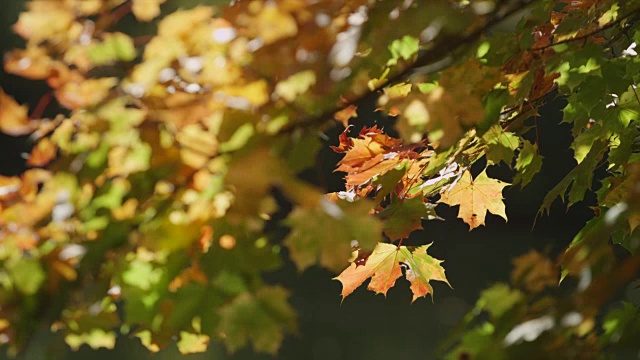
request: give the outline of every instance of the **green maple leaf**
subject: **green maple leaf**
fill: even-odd
[[[421,219],[425,219],[429,220],[436,219],[440,219],[435,212],[435,208],[436,204],[432,204],[423,200],[422,196],[417,196],[413,198],[401,200],[395,197],[392,200],[391,204],[379,213],[378,216],[383,222],[383,232],[392,240],[407,238],[412,231],[422,229]]]
[[[516,161],[515,170],[517,171],[514,180],[514,185],[519,184],[523,187],[530,183],[533,177],[541,170],[543,158],[538,152],[538,148],[537,144],[532,144],[528,141],[524,139],[524,147],[520,152]]]
[[[218,329],[222,336],[225,344],[230,351],[235,351],[251,342],[254,350],[275,354],[283,341],[285,332],[292,333],[296,331],[296,317],[294,309],[287,302],[288,293],[283,287],[273,287],[264,287],[256,291],[255,294],[247,293],[240,294],[231,302],[220,309],[220,324]]]
[[[391,170],[377,177],[373,180],[373,184],[378,190],[375,197],[375,202],[379,203],[388,195],[393,192],[398,184],[402,179],[405,175],[407,171],[406,166],[407,162],[403,162]]]
[[[569,206],[570,206],[583,199],[587,190],[591,188],[594,171],[603,155],[607,145],[607,141],[599,140],[594,143],[582,162],[573,169],[553,188],[547,193],[537,214],[542,214],[546,211],[548,213],[554,200],[559,197],[564,200],[565,194],[570,185],[569,198]]]
[[[497,283],[482,292],[480,298],[475,307],[488,311],[491,316],[496,320],[513,308],[518,303],[524,299],[524,294],[520,291],[516,289],[512,289],[509,285],[502,283]]]
[[[495,164],[499,164],[501,161],[510,166],[514,156],[515,150],[519,147],[520,141],[519,137],[512,133],[503,131],[500,125],[495,125],[484,134],[482,138],[486,142],[487,146],[486,154],[487,160],[490,165]]]
[[[292,228],[291,232],[283,243],[289,248],[291,258],[301,271],[314,264],[318,264],[334,271],[340,271],[346,265],[351,253],[352,240],[357,240],[360,247],[367,250],[372,249],[381,238],[382,226],[379,220],[368,213],[373,206],[369,201],[361,200],[352,203],[344,201],[336,203],[332,202],[326,198],[322,198],[317,207],[313,208],[297,207],[285,221]]]

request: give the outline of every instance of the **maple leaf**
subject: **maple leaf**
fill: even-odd
[[[514,151],[518,148],[520,141],[517,135],[510,132],[504,132],[500,125],[495,125],[488,130],[482,137],[487,145],[486,156],[489,164],[498,164],[502,161],[508,165],[510,165],[514,156]]]
[[[377,215],[383,222],[383,231],[391,240],[395,240],[408,237],[412,231],[422,229],[421,219],[426,219],[430,220],[435,219],[439,219],[435,212],[435,205],[428,202],[425,203],[422,196],[417,196],[413,198],[400,200],[395,196],[389,205]]]
[[[351,149],[354,145],[353,138],[348,137],[349,129],[350,131],[351,126],[347,126],[345,130],[343,131],[339,137],[339,146],[330,146],[330,147],[334,152],[339,153],[345,153]]]
[[[71,81],[67,82],[55,91],[56,98],[60,104],[69,109],[76,109],[94,106],[106,99],[109,94],[110,89],[114,87],[117,83],[117,78],[107,78],[85,79],[78,78]]]
[[[473,180],[470,170],[466,170],[454,187],[443,193],[439,202],[447,204],[451,206],[460,205],[458,217],[470,226],[470,230],[485,224],[485,217],[487,211],[500,216],[508,221],[505,211],[505,206],[503,201],[502,192],[503,188],[511,185],[496,179],[489,178],[484,171]]]
[[[295,36],[298,32],[298,25],[295,19],[291,14],[287,12],[285,6],[279,6],[274,3],[267,2],[253,19],[250,23],[248,31],[251,35],[262,38],[265,44],[270,44],[279,40]]]
[[[301,271],[312,265],[317,263],[331,270],[340,271],[348,261],[352,241],[356,240],[364,250],[371,250],[381,238],[382,227],[380,221],[368,213],[373,205],[364,199],[353,202],[341,201],[337,203],[333,202],[327,198],[322,198],[316,208],[297,207],[289,216],[286,221],[293,229],[284,242],[289,249],[291,258]]]
[[[350,266],[334,279],[340,281],[343,286],[342,295],[343,299],[349,295],[367,279],[372,277],[367,289],[385,295],[389,289],[394,286],[397,279],[402,276],[401,266],[405,267],[405,277],[410,282],[413,295],[412,303],[419,298],[433,293],[433,289],[429,282],[433,280],[442,281],[450,285],[444,273],[444,268],[440,265],[441,261],[427,255],[427,250],[432,244],[420,246],[411,251],[405,246],[398,246],[379,242],[375,249],[368,257],[364,265],[360,265],[353,261]],[[359,256],[354,256],[355,260]]]
[[[525,289],[533,293],[540,292],[547,286],[553,286],[558,285],[559,273],[551,260],[534,250],[530,250],[527,254],[521,255],[513,260],[514,265],[514,269],[511,275],[511,280],[512,284],[520,285]]]
[[[20,105],[11,97],[7,95],[0,88],[0,132],[14,136],[25,135],[33,132],[35,127],[30,122],[28,116],[28,108],[24,105]]]
[[[347,172],[346,180],[347,186],[359,186],[364,184],[376,176],[380,176],[391,170],[400,164],[404,159],[417,157],[419,155],[410,149],[412,148],[402,146],[402,140],[390,137],[381,132],[383,131],[375,126],[371,128],[364,127],[357,138],[350,138],[346,136],[348,129],[340,135],[340,146],[331,148],[335,151],[346,154],[344,158],[340,161],[335,171],[340,171]]]
[[[290,293],[280,287],[272,286],[260,288],[255,294],[244,292],[239,295],[231,302],[222,307],[219,312],[220,318],[219,331],[225,335],[224,342],[227,348],[233,352],[246,345],[250,340],[255,350],[275,354],[284,339],[285,332],[292,333],[297,331],[295,311],[287,302]]]
[[[29,11],[21,13],[16,24],[13,26],[13,30],[22,37],[35,43],[39,43],[47,39],[65,32],[72,24],[74,20],[74,16],[70,9],[64,7],[60,2],[40,1],[29,2]]]
[[[523,187],[530,183],[533,177],[539,172],[542,167],[543,156],[539,155],[538,150],[538,144],[532,144],[528,141],[524,139],[524,145],[517,158],[515,168],[517,172],[514,178],[514,184],[519,184]]]
[[[375,126],[371,128],[363,127],[357,139],[351,139],[352,145],[348,148],[344,147],[346,155],[339,163],[335,171],[341,171],[345,172],[358,171],[367,161],[376,157],[377,155],[387,153],[399,148],[402,142],[401,140],[392,138],[382,133],[382,130]],[[342,146],[339,148],[334,148],[334,151],[342,150]]]
[[[210,340],[209,336],[201,334],[197,334],[191,333],[184,331],[180,331],[180,339],[177,343],[177,346],[180,353],[183,354],[201,353],[206,351]]]
[[[161,11],[159,6],[167,0],[133,0],[132,11],[135,16],[137,20],[146,22],[151,20],[160,15]]]
[[[56,144],[52,142],[49,138],[43,138],[33,149],[27,161],[28,165],[36,167],[45,166],[55,158],[57,152],[57,148]]]
[[[348,129],[349,123],[348,125],[349,119],[357,117],[357,106],[353,105],[351,105],[339,111],[334,114],[334,118],[339,122],[346,128]]]

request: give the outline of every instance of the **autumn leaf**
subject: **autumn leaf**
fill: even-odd
[[[259,11],[256,17],[251,21],[249,30],[251,35],[262,38],[265,44],[269,44],[285,38],[295,36],[298,32],[298,26],[295,18],[276,3],[266,3]]]
[[[133,0],[132,12],[139,21],[151,21],[160,14],[160,5],[167,0]]]
[[[56,144],[52,142],[49,138],[44,138],[38,142],[38,143],[32,150],[27,161],[28,165],[36,167],[45,166],[55,158],[57,153],[57,148]]]
[[[97,79],[80,79],[67,82],[57,89],[55,93],[57,100],[65,107],[72,110],[94,106],[106,99],[109,94],[110,89],[114,87],[117,83],[117,79],[113,78],[101,78]]]
[[[511,280],[512,284],[519,285],[526,290],[534,293],[541,292],[546,286],[557,286],[560,278],[559,272],[557,268],[549,258],[543,256],[535,250],[530,250],[529,252],[514,259],[513,259],[514,269],[511,275]]]
[[[267,148],[257,148],[252,151],[246,151],[237,155],[230,164],[226,180],[227,184],[234,190],[234,200],[232,210],[245,216],[258,213],[261,207],[260,201],[267,196],[269,188],[284,177],[284,169],[282,163],[270,154]],[[246,166],[246,164],[251,164],[251,166]]]
[[[31,46],[26,49],[18,49],[7,53],[4,57],[4,70],[8,73],[20,76],[28,79],[37,80],[45,79],[51,75],[57,64],[47,53],[45,49],[38,47]]]
[[[11,97],[7,95],[0,88],[0,131],[6,134],[14,136],[25,135],[34,131],[35,127],[31,125],[28,116],[28,110],[26,106],[20,105]]]
[[[345,178],[348,186],[359,186],[365,184],[374,177],[383,175],[397,166],[405,159],[418,157],[417,153],[413,152],[410,148],[402,146],[402,140],[393,138],[383,134],[381,130],[375,126],[371,128],[364,127],[357,138],[349,138],[345,135],[348,129],[340,136],[340,146],[331,148],[336,152],[345,153],[345,157],[339,162],[335,171],[341,171],[349,173]]]
[[[210,340],[209,336],[201,334],[196,334],[184,331],[180,331],[180,339],[177,343],[178,350],[182,354],[186,354],[201,353],[206,351],[208,347]]]
[[[401,140],[392,138],[382,133],[382,130],[375,126],[371,128],[364,127],[357,138],[351,139],[351,146],[345,149],[333,147],[334,151],[341,152],[345,152],[345,156],[338,164],[337,171],[349,172],[353,170],[359,171],[362,166],[368,161],[373,159],[378,155],[386,153],[398,148],[402,142]]]
[[[17,177],[7,177],[0,175],[0,202],[9,201],[13,198],[18,197],[22,186],[22,181]]]
[[[433,295],[433,289],[429,282],[433,280],[442,281],[449,284],[444,273],[444,268],[440,265],[441,261],[427,255],[427,250],[431,244],[418,247],[411,251],[405,246],[397,246],[380,242],[366,260],[365,265],[359,265],[354,262],[338,276],[334,278],[342,283],[343,287],[342,293],[343,299],[349,295],[367,279],[372,278],[367,289],[386,296],[387,291],[394,286],[397,279],[402,276],[401,266],[405,267],[406,278],[411,284],[411,290],[413,294],[412,302],[429,294]]]
[[[467,169],[453,188],[444,191],[439,202],[447,204],[451,206],[460,205],[458,217],[470,226],[470,230],[485,224],[485,218],[487,211],[500,216],[507,220],[502,194],[502,190],[510,184],[494,179],[488,177],[485,170],[474,179],[472,179],[471,172]]]
[[[40,1],[34,1],[29,3],[29,11],[21,13],[17,23],[14,25],[13,30],[19,35],[24,38],[37,43],[65,32],[70,27],[74,20],[74,16],[68,8],[61,6],[60,2]]]
[[[349,124],[349,120],[352,118],[356,118],[358,116],[357,113],[357,106],[353,105],[351,105],[339,111],[334,114],[334,118],[339,122],[346,128],[348,128]]]
[[[292,102],[305,93],[316,83],[316,75],[312,70],[308,70],[293,75],[284,80],[280,81],[275,87],[275,93],[281,98],[288,102]]]

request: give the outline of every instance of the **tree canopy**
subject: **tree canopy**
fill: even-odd
[[[25,160],[29,169],[17,176],[0,176],[0,341],[14,354],[25,348],[40,325],[63,335],[69,347],[113,348],[119,334],[131,334],[153,353],[175,341],[181,353],[203,352],[213,339],[220,339],[231,352],[246,346],[275,355],[286,335],[297,332],[296,312],[285,287],[266,283],[262,276],[290,258],[300,271],[318,265],[335,272],[342,287],[342,301],[366,281],[368,290],[386,295],[401,276],[408,280],[414,303],[425,297],[437,302],[432,283],[448,283],[444,262],[429,255],[429,242],[410,247],[405,240],[427,221],[441,221],[439,207],[459,207],[458,217],[473,230],[484,225],[487,216],[508,219],[502,194],[504,187],[526,187],[539,172],[545,160],[539,153],[538,110],[551,96],[566,99],[562,120],[572,126],[575,166],[546,195],[537,216],[546,216],[557,198],[571,206],[595,191],[594,216],[558,259],[533,250],[515,260],[510,283],[497,283],[485,290],[443,351],[450,358],[503,359],[529,357],[600,358],[634,342],[640,331],[639,302],[629,299],[622,308],[604,306],[638,275],[640,238],[640,99],[636,87],[640,74],[640,62],[635,49],[640,39],[640,1],[590,0],[354,0],[212,1],[168,11],[164,0],[31,0],[13,28],[26,44],[4,55],[5,72],[48,84],[49,90],[31,110],[0,89],[0,132],[13,136],[28,135],[35,144]],[[334,169],[344,175],[344,190],[329,194],[300,175],[318,163],[324,132],[333,126],[344,129],[332,149],[343,156]],[[384,120],[373,126],[353,126],[354,119],[372,115],[358,110],[365,101],[374,101]],[[511,169],[511,178],[494,179],[491,169],[500,166]],[[283,242],[275,241],[272,224],[290,229]],[[134,17],[140,26],[126,27],[121,23]],[[606,174],[595,181],[595,170]]]

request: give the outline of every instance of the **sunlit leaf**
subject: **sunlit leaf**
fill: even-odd
[[[342,293],[343,299],[350,294],[367,279],[371,278],[368,289],[377,293],[386,294],[389,289],[394,286],[397,279],[402,276],[401,266],[405,266],[406,278],[410,283],[413,294],[412,302],[429,294],[433,295],[433,290],[430,281],[435,280],[442,281],[448,284],[440,261],[429,256],[426,252],[430,245],[419,246],[412,251],[404,246],[399,247],[391,244],[379,243],[366,260],[364,265],[353,263],[335,279],[340,281],[343,286]]]
[[[539,172],[542,167],[543,158],[539,153],[537,144],[532,144],[528,141],[524,139],[524,145],[517,158],[515,166],[516,174],[514,178],[514,184],[519,184],[523,187],[530,183],[533,177]]]
[[[439,202],[445,203],[451,206],[460,205],[458,217],[470,226],[470,230],[485,224],[485,219],[487,211],[500,216],[506,220],[505,207],[502,196],[502,191],[505,187],[511,185],[498,180],[489,178],[484,171],[474,179],[472,179],[471,172],[466,170],[456,184],[451,188],[444,191]]]
[[[11,97],[6,94],[0,89],[0,132],[14,136],[29,134],[35,130],[35,127],[30,122],[28,116],[28,110],[26,106],[20,105]]]
[[[132,10],[137,19],[141,21],[149,21],[160,15],[160,5],[167,0],[132,0],[133,2]]]

